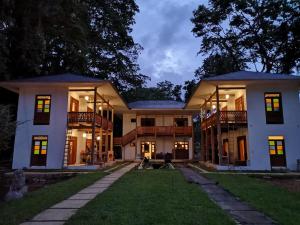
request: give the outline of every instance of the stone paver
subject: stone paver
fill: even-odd
[[[196,172],[191,169],[181,167],[183,168],[179,168],[188,182],[199,184],[203,190],[207,193],[211,200],[215,202],[234,219],[237,224],[246,225],[266,225],[277,224],[273,220],[255,209],[247,204],[248,203],[243,202],[219,186],[214,182],[202,176]]]
[[[65,200],[54,205],[48,209],[38,214],[30,221],[22,223],[21,225],[61,225],[65,223],[69,218],[77,212],[77,210],[86,205],[86,204],[108,188],[117,180],[137,165],[137,163],[132,163],[97,181],[93,184],[83,189],[76,194]]]

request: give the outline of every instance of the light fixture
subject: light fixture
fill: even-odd
[[[99,108],[100,112],[102,110],[102,106],[100,106]]]
[[[212,105],[212,109],[216,109],[216,105]]]
[[[87,101],[89,101],[89,96],[85,96],[84,99]]]
[[[229,94],[226,94],[225,97],[227,99],[229,99],[230,95],[229,97]]]
[[[100,140],[100,136],[97,136],[97,140],[99,141]]]
[[[84,132],[82,136],[84,137],[82,138],[86,138],[87,136],[88,135]]]

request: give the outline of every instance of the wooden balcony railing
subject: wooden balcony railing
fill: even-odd
[[[247,111],[220,111],[220,123],[223,124],[229,123],[238,124],[247,124]],[[212,126],[217,125],[217,115],[218,114],[214,113],[207,118],[202,121],[201,126],[203,130],[204,128]]]
[[[140,136],[150,135],[163,136],[173,136],[174,134],[177,136],[192,136],[192,128],[191,126],[185,127],[164,126],[155,126],[151,127],[137,127],[137,135]]]
[[[68,124],[85,123],[91,124],[93,123],[94,113],[95,112],[68,112]],[[105,118],[102,118],[100,115],[96,114],[95,117],[95,125],[101,127],[105,130],[112,130],[113,128],[113,123]]]

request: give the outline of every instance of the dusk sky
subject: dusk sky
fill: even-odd
[[[200,46],[200,39],[194,37],[191,31],[193,26],[190,20],[192,17],[192,11],[196,9],[199,4],[207,4],[207,0],[186,0],[182,1],[174,0],[135,0],[139,6],[140,12],[135,16],[136,24],[134,25],[132,35],[137,43],[141,44],[144,49],[139,57],[138,62],[141,68],[142,73],[151,76],[151,81],[147,84],[153,86],[159,81],[168,80],[176,84],[183,84],[185,80],[194,78],[194,72],[201,64],[203,58],[199,55],[197,56]]]

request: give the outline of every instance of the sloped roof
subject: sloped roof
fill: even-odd
[[[128,103],[128,107],[132,109],[183,109],[185,105],[185,103],[171,100],[146,100],[144,101],[139,101]]]
[[[234,72],[216,76],[204,78],[204,79],[201,80],[210,81],[230,81],[249,80],[300,80],[300,76],[290,75],[286,74],[282,74],[266,73],[262,72],[242,71],[237,71],[239,72]]]
[[[90,83],[101,82],[105,81],[97,78],[88,77],[83,75],[79,75],[70,73],[65,73],[63,74],[53,75],[49,75],[34,77],[30,78],[18,79],[9,81],[7,82],[12,82],[16,83],[20,82],[21,83],[28,83],[26,82],[35,83],[42,83],[46,82],[57,83],[70,83],[68,82],[75,83]]]

